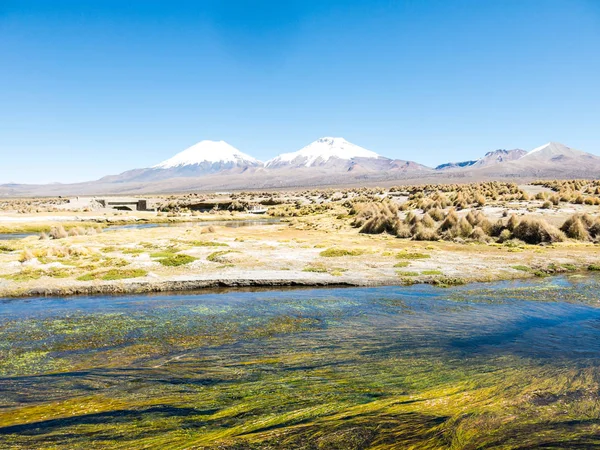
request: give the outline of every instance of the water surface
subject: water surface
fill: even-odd
[[[423,286],[204,293],[187,295],[5,299],[0,301],[0,440],[16,448],[99,446],[103,448],[418,448],[591,448],[600,443],[600,338],[599,277],[576,277],[473,285],[448,289]]]
[[[147,229],[161,227],[196,227],[219,226],[233,228],[237,228],[251,226],[258,226],[279,224],[281,219],[273,218],[267,219],[251,219],[223,221],[203,221],[181,222],[146,223],[135,223],[123,225],[110,225],[103,228],[103,232],[133,229]],[[26,237],[39,235],[39,233],[0,233],[0,240],[13,240],[26,238]]]

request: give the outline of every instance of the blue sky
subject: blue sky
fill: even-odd
[[[269,1],[37,0],[0,0],[0,182],[81,181],[157,163],[201,139],[224,139],[241,150],[263,160],[283,152],[294,151],[322,136],[338,136],[384,155],[434,165],[451,160],[471,159],[496,148],[523,148],[527,150],[551,140],[600,155],[600,0],[342,1]]]

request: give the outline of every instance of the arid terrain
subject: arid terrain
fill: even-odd
[[[102,207],[93,199],[18,199],[3,201],[0,219],[4,239],[0,243],[0,296],[20,296],[193,290],[207,287],[250,286],[384,285],[426,283],[442,286],[600,269],[600,183],[584,181],[548,181],[522,185],[495,182],[460,185],[432,185],[373,188],[203,195],[192,194],[156,197],[149,200],[149,211],[117,211]],[[247,213],[256,207],[268,210],[261,215]]]

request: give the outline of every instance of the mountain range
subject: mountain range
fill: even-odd
[[[568,178],[596,178],[600,176],[600,157],[552,141],[528,152],[520,149],[490,151],[477,160],[447,163],[431,168],[409,160],[391,159],[351,143],[341,137],[323,137],[295,152],[284,153],[266,162],[262,162],[223,141],[201,141],[168,159],[151,167],[135,169],[89,182],[69,184],[33,185],[10,184],[0,185],[0,196],[49,195],[131,194],[177,192],[193,190],[266,189],[326,186],[344,186],[368,184],[421,183],[447,182],[458,179],[463,181],[499,179]]]

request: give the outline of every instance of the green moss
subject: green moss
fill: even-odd
[[[322,273],[327,273],[328,269],[323,265],[311,264],[313,265],[306,266],[303,270],[303,272]]]
[[[354,256],[358,256],[364,253],[364,251],[356,249],[352,250],[341,249],[337,248],[330,248],[319,253],[321,257],[333,257]]]
[[[396,271],[397,275],[403,277],[414,277],[419,276],[419,273],[417,272],[405,271]]]
[[[20,272],[14,274],[4,275],[3,274],[2,278],[13,281],[18,282],[25,282],[40,279],[46,273],[40,270],[25,269]]]
[[[66,269],[62,268],[52,268],[45,274],[48,276],[54,278],[67,278],[72,274],[71,270]]]
[[[171,248],[157,252],[154,252],[150,254],[151,259],[152,258],[166,258],[172,256],[178,252],[182,250],[178,248]]]
[[[78,281],[92,281],[96,279],[97,279],[95,275],[91,273],[87,273],[89,274],[85,274],[78,277],[77,278]]]
[[[186,265],[192,262],[197,260],[197,258],[188,255],[182,254],[174,254],[169,256],[158,259],[159,263],[165,266],[179,266]]]
[[[124,267],[130,264],[127,260],[120,258],[106,258],[106,259],[98,261],[97,266],[100,267],[108,268],[117,267]]]
[[[410,264],[410,262],[406,261],[401,261],[397,263],[392,267],[397,268],[401,268],[408,267]]]
[[[124,254],[131,254],[136,255],[144,253],[145,251],[144,249],[134,248],[125,248],[127,249],[123,249],[122,252]]]
[[[82,281],[92,281],[97,280],[110,281],[134,278],[142,277],[146,276],[148,272],[142,269],[111,269],[111,270],[92,273],[85,274],[77,278],[77,280]]]
[[[588,271],[600,271],[600,264],[592,264],[587,267]]]
[[[396,254],[396,258],[399,259],[415,260],[420,259],[426,259],[431,257],[429,256],[431,255],[422,253],[416,252],[400,252]]]
[[[529,272],[531,271],[531,268],[529,266],[521,265],[515,265],[510,267],[512,268],[512,269],[520,271]]]
[[[444,273],[439,270],[426,270],[421,272],[422,275],[444,275],[442,274]]]
[[[190,241],[186,243],[188,244],[197,247],[228,247],[228,244],[214,241],[204,241],[196,240],[194,241]]]
[[[207,260],[211,262],[222,262],[221,257],[227,254],[231,253],[231,251],[227,250],[223,251],[217,251],[212,253],[207,256]]]

